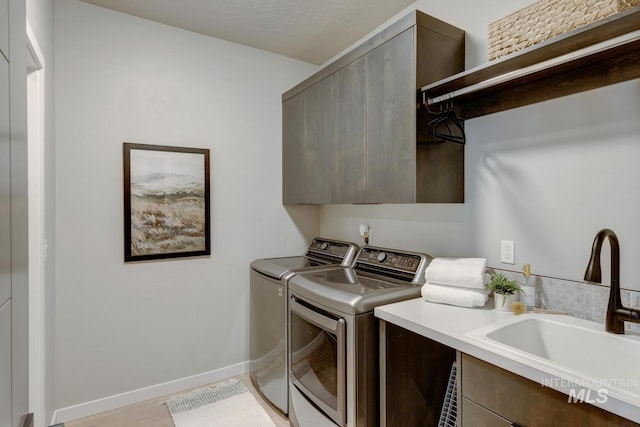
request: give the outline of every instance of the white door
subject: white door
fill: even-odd
[[[26,130],[26,59],[25,55],[26,35],[26,2],[22,0],[0,0],[0,427],[22,427],[28,417],[28,341],[28,229],[26,220],[28,191],[27,186],[28,161],[25,138]]]
[[[10,204],[11,200],[10,191],[10,139],[9,110],[9,63],[2,53],[4,52],[0,45],[0,427],[11,426],[12,418],[12,389],[11,384],[12,372],[11,355],[12,351],[11,334],[11,225],[10,219],[11,211]],[[3,33],[8,30],[0,27]],[[7,7],[0,2],[0,7]]]

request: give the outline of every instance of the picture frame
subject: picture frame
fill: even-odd
[[[210,227],[210,153],[208,149],[141,144],[123,142],[124,219],[124,262],[187,257],[206,256],[211,254]]]

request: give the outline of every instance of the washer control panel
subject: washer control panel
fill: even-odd
[[[369,247],[365,247],[361,249],[356,262],[375,266],[384,267],[415,273],[418,269],[424,257],[419,254],[405,253],[381,248]]]

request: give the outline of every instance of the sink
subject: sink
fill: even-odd
[[[632,335],[617,335],[605,332],[602,324],[572,317],[534,314],[518,315],[469,332],[465,335],[478,341],[496,352],[558,377],[569,380],[578,385],[594,389],[606,389],[609,395],[617,397],[624,401],[640,406],[640,336]]]

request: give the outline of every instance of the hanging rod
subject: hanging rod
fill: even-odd
[[[605,52],[612,49],[636,42],[640,40],[640,29],[569,53],[535,64],[475,83],[465,87],[431,98],[426,96],[427,92],[436,88],[442,84],[437,82],[425,86],[421,88],[423,99],[423,104],[429,106],[452,100],[463,95],[465,95],[505,83],[558,66],[580,59]]]

